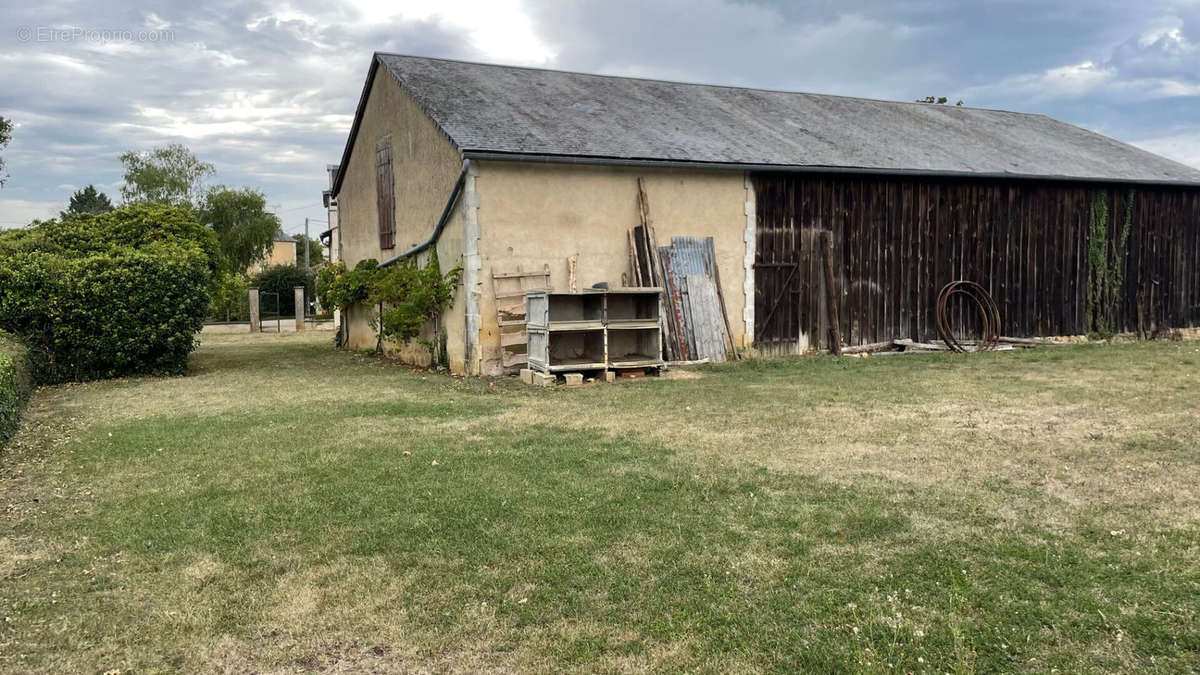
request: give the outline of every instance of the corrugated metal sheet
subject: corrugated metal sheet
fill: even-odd
[[[673,314],[676,325],[683,327],[674,334],[677,358],[681,360],[692,360],[709,356],[714,350],[713,346],[700,343],[709,336],[709,325],[714,317],[720,356],[710,356],[714,360],[723,360],[726,353],[724,318],[715,284],[716,261],[713,237],[704,238],[684,236],[672,237],[672,246],[659,248],[659,254],[664,266],[667,311]],[[690,297],[692,292],[689,277],[705,278],[713,292],[714,309],[711,317],[706,310],[700,317],[694,312],[699,303],[707,303],[706,299],[694,300]]]

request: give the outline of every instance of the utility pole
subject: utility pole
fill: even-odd
[[[309,218],[305,217],[305,229],[304,252],[304,261],[305,263],[304,268],[307,274],[310,270],[309,243]]]

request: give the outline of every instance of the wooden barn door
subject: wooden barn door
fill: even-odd
[[[787,209],[759,209],[756,236],[755,283],[755,347],[765,354],[794,353],[824,344],[824,334],[827,330],[824,278],[822,274],[820,251],[821,218],[817,213],[793,205]],[[756,199],[762,205],[796,200],[796,193],[782,182],[758,181]]]

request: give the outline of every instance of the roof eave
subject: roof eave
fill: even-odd
[[[650,158],[503,152],[479,149],[465,149],[462,153],[465,158],[473,160],[560,164],[620,166],[638,166],[664,168],[684,168],[708,170],[764,171],[802,173],[843,173],[847,174],[988,179],[1034,180],[1062,182],[1145,185],[1200,188],[1200,181],[1112,178],[1006,172],[1001,173],[941,170],[839,166],[766,164],[679,160]]]

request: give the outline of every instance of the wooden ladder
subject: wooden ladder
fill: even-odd
[[[525,328],[526,314],[525,293],[529,290],[550,290],[550,267],[545,263],[540,271],[523,271],[519,265],[515,272],[498,272],[493,268],[491,274],[498,319],[502,366],[505,370],[514,369],[525,365],[528,361],[526,332]]]

